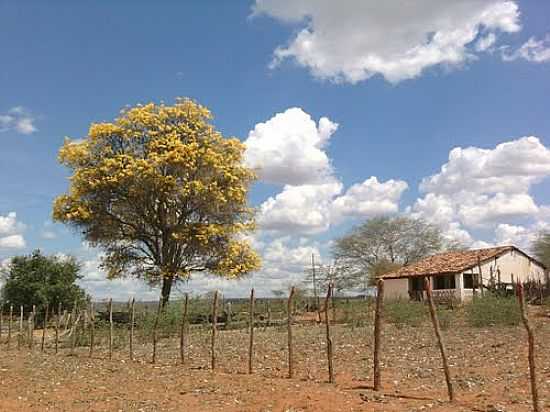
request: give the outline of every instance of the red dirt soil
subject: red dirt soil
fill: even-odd
[[[438,351],[428,322],[417,328],[387,326],[384,334],[383,373],[383,392],[372,392],[372,326],[354,328],[342,325],[333,327],[336,385],[328,384],[323,325],[295,326],[296,379],[287,379],[286,346],[286,327],[256,331],[255,373],[247,375],[247,331],[220,331],[217,349],[219,370],[209,371],[209,334],[207,330],[194,330],[190,340],[189,359],[185,365],[178,364],[178,343],[175,338],[160,340],[157,365],[150,364],[151,344],[136,345],[136,361],[128,361],[127,348],[117,348],[111,362],[102,346],[90,360],[87,348],[78,348],[73,356],[68,348],[55,355],[50,346],[44,355],[37,346],[34,351],[0,348],[0,411],[269,411],[295,412],[300,411],[527,411],[531,410],[525,333],[521,327],[473,329],[459,324],[444,331],[458,402],[449,405]],[[535,321],[539,391],[543,408],[550,408],[550,320],[542,317]]]

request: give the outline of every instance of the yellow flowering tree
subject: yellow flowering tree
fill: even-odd
[[[92,124],[86,137],[77,141],[67,139],[59,153],[59,161],[72,171],[69,190],[54,201],[53,218],[72,226],[82,233],[87,241],[105,251],[102,264],[109,278],[132,276],[144,279],[150,283],[162,285],[161,297],[164,305],[168,301],[173,284],[179,280],[188,280],[192,273],[205,272],[229,278],[238,278],[260,267],[260,259],[243,235],[254,228],[254,214],[247,202],[248,189],[255,177],[253,172],[244,166],[242,161],[244,146],[237,138],[226,138],[210,124],[212,116],[208,109],[188,99],[178,99],[173,106],[152,103],[123,110],[115,122]]]

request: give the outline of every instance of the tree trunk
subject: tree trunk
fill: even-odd
[[[164,277],[162,281],[161,300],[161,307],[163,311],[164,309],[167,304],[169,300],[170,295],[173,283],[174,283],[174,278],[172,277]]]

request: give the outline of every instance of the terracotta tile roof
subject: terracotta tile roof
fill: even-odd
[[[527,256],[525,253],[513,246],[500,246],[500,247],[472,250],[447,252],[426,257],[414,263],[402,267],[396,271],[383,275],[382,278],[386,279],[421,276],[427,276],[446,273],[451,274],[456,273],[460,273],[468,269],[476,267],[479,259],[481,263],[494,258],[510,250],[516,250]]]

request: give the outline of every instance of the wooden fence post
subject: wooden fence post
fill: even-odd
[[[70,313],[66,308],[63,312],[64,330],[64,332],[67,332],[69,324],[70,317]]]
[[[186,334],[187,330],[188,304],[188,295],[186,292],[184,299],[182,311],[182,318],[180,328],[180,360],[183,365],[185,362]]]
[[[381,370],[380,365],[381,353],[381,338],[383,322],[383,311],[384,289],[384,280],[380,278],[377,282],[377,286],[376,309],[375,313],[374,336],[374,382],[373,389],[378,392],[381,388]]]
[[[34,338],[34,327],[35,315],[36,307],[34,304],[32,307],[32,311],[29,315],[28,322],[28,328],[29,338],[28,346],[32,351],[34,341],[33,336]]]
[[[73,308],[71,314],[69,318],[70,320],[73,324],[74,325],[75,320],[76,322],[77,310],[77,300],[75,299],[73,306]],[[69,324],[69,319],[68,322]],[[69,326],[71,326],[70,324]]]
[[[448,391],[449,399],[452,403],[454,400],[454,393],[451,378],[450,371],[447,358],[446,349],[443,340],[440,328],[435,306],[433,300],[431,287],[429,278],[424,278],[424,286],[426,293],[429,305],[429,309],[431,318],[436,336],[438,344],[441,354],[444,372]]]
[[[333,285],[329,282],[327,294],[325,300],[325,313],[326,335],[327,351],[328,365],[329,379],[329,383],[334,383],[335,381],[334,377],[333,364],[333,347],[330,332],[329,307],[329,303],[331,298]]]
[[[157,339],[158,339],[157,332],[159,320],[161,312],[162,304],[162,298],[159,298],[159,301],[157,310],[153,327],[153,345],[152,364],[156,363],[156,359]]]
[[[271,307],[269,301],[267,301],[266,304],[267,316],[267,320],[264,326],[264,330],[265,332],[270,325],[271,323]]]
[[[13,311],[13,304],[10,304],[10,310],[8,328],[7,349],[9,350],[11,346],[12,327]]]
[[[41,352],[44,352],[45,342],[47,325],[49,308],[49,303],[47,302],[46,304],[44,317],[43,324],[43,330],[41,344]]]
[[[24,309],[22,304],[20,307],[19,332],[18,339],[18,344],[17,348],[19,351],[23,343],[23,327]]]
[[[80,315],[77,315],[76,309],[75,307],[74,314],[74,318],[72,326],[70,330],[71,336],[71,355],[74,355],[74,353],[77,343],[77,338],[78,328],[80,320]]]
[[[62,305],[60,301],[58,304],[58,309],[56,318],[55,329],[55,351],[56,355],[58,353],[59,333],[60,320]]]
[[[518,281],[517,288],[517,295],[520,307],[522,322],[526,330],[528,338],[528,355],[530,378],[531,389],[533,404],[533,408],[534,412],[538,412],[542,411],[539,402],[538,395],[536,371],[535,356],[535,344],[534,335],[528,319],[526,308],[525,306],[524,289],[522,284]]]
[[[180,361],[182,365],[185,364],[185,355],[187,343],[187,335],[186,337],[187,332],[188,304],[188,293],[185,293],[184,298],[182,305],[182,316],[180,326]]]
[[[336,316],[337,318],[334,296],[335,285],[333,281],[331,284],[331,297],[330,297],[332,313],[332,324],[336,324]]]
[[[132,299],[130,305],[130,324],[129,345],[129,349],[130,353],[129,354],[130,360],[134,360],[133,351],[134,330],[135,316],[135,297],[132,297]]]
[[[211,348],[211,369],[215,371],[216,363],[216,337],[217,325],[218,303],[218,293],[217,289],[214,293],[212,311],[212,325]]]
[[[248,363],[248,374],[252,374],[253,370],[254,338],[254,322],[255,300],[255,292],[253,287],[251,290],[249,308],[249,340]]]
[[[3,313],[4,305],[3,301],[0,305],[0,345],[1,343],[2,334],[3,328]]]
[[[295,288],[296,287],[292,286],[288,299],[287,304],[287,321],[288,343],[288,378],[293,378],[294,374],[294,369],[293,346],[292,334],[293,314],[293,300],[295,292]]]
[[[93,302],[90,302],[90,323],[89,328],[90,326],[89,334],[90,338],[89,357],[91,358],[93,355],[95,340],[95,315],[94,306]]]
[[[109,360],[113,359],[112,358],[113,338],[113,327],[112,306],[112,298],[109,298],[108,308],[109,312]]]

